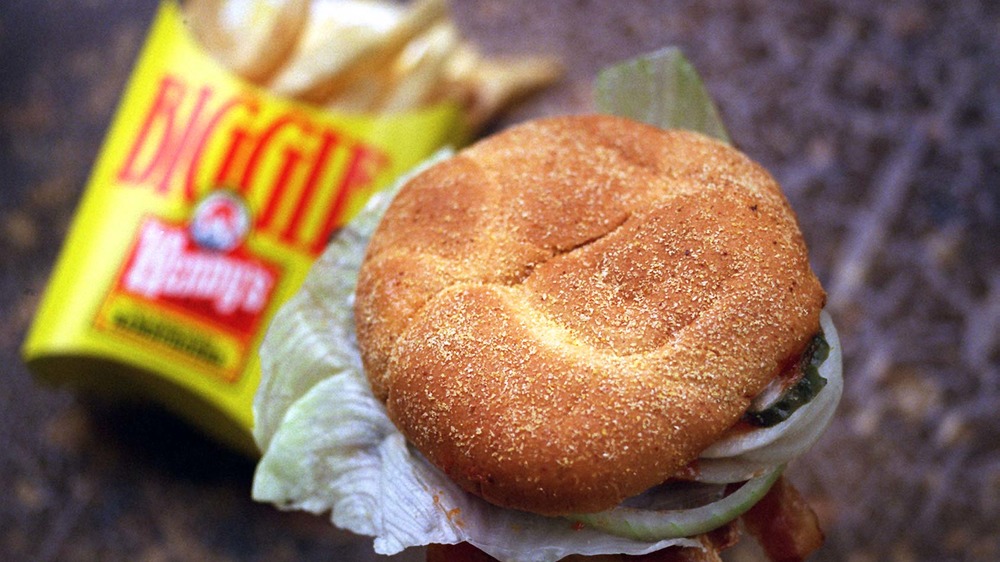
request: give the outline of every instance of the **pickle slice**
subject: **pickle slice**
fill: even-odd
[[[762,409],[749,411],[744,415],[744,419],[755,426],[764,427],[771,427],[788,419],[797,409],[811,401],[827,384],[827,380],[819,374],[819,368],[829,355],[830,347],[821,330],[811,341],[803,355],[802,364],[802,376],[793,384],[777,399]]]

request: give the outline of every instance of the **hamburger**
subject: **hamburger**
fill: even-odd
[[[331,281],[353,288],[346,322],[351,351],[335,375],[317,384],[316,365],[295,353],[298,373],[265,382],[261,400],[272,402],[281,394],[305,396],[282,413],[281,431],[264,417],[260,440],[266,456],[314,437],[348,469],[305,477],[321,491],[281,488],[272,482],[303,479],[262,462],[255,488],[257,498],[314,511],[332,510],[335,524],[376,537],[376,549],[386,553],[429,543],[428,560],[555,560],[578,556],[644,555],[643,560],[713,560],[745,531],[757,538],[773,561],[803,559],[823,541],[815,516],[780,471],[814,442],[829,421],[840,395],[839,346],[795,216],[774,178],[738,150],[694,132],[660,129],[616,116],[584,115],[534,120],[489,137],[417,173],[381,204],[384,209],[356,262],[357,281]],[[354,394],[376,413],[359,423],[330,404]],[[324,289],[316,289],[295,307],[299,315],[317,314]],[[377,463],[366,492],[349,492],[350,477]],[[269,334],[284,347],[295,340],[295,317],[275,322],[293,332]],[[351,261],[335,250],[326,274]],[[350,436],[320,436],[316,423]]]

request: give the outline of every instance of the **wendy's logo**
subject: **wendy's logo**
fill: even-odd
[[[218,190],[211,192],[196,206],[189,226],[192,239],[202,248],[225,253],[239,247],[247,237],[251,223],[249,208],[240,196],[230,191]]]

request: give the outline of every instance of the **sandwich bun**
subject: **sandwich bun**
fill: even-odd
[[[736,149],[693,132],[666,131],[618,117],[590,115],[542,119],[517,126],[477,143],[411,179],[394,200],[371,240],[359,277],[354,310],[358,341],[372,389],[409,442],[462,488],[500,506],[549,515],[602,511],[674,476],[741,419],[753,398],[798,355],[817,332],[825,295],[809,265],[806,247],[793,213],[774,178]]]

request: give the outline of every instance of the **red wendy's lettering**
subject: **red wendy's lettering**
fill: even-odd
[[[128,291],[155,300],[167,298],[201,300],[211,305],[215,315],[231,315],[237,312],[255,315],[260,314],[269,301],[270,293],[275,283],[275,274],[262,265],[243,258],[201,250],[191,243],[184,229],[171,227],[154,219],[143,225],[131,260],[123,276],[123,286]]]
[[[389,164],[389,159],[382,151],[347,137],[341,132],[294,109],[275,115],[262,115],[261,102],[249,91],[223,97],[213,87],[192,85],[177,75],[167,74],[161,78],[132,144],[116,177],[124,185],[149,188],[164,196],[181,191],[186,202],[195,202],[210,189],[227,188],[240,192],[250,201],[259,201],[259,208],[255,210],[255,227],[278,238],[281,242],[316,254],[323,249],[330,234],[342,222],[351,197],[367,188]],[[317,219],[322,227],[310,229],[306,223]],[[321,205],[326,208],[318,218],[314,209]],[[279,215],[289,209],[289,218]]]
[[[131,254],[127,257],[118,284],[119,290],[142,297],[148,301],[167,305],[247,337],[257,328],[270,301],[281,272],[276,267],[240,251],[225,253],[201,249],[193,240],[184,226],[171,224],[152,218],[145,221],[138,232]]]

